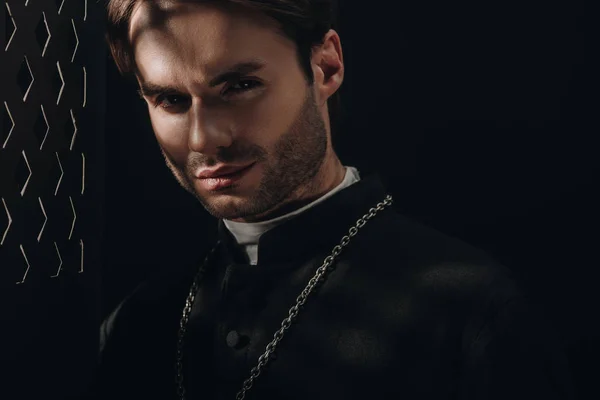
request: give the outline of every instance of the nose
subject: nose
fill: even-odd
[[[232,141],[232,137],[229,118],[222,113],[224,112],[217,110],[208,110],[200,105],[196,105],[190,114],[192,119],[190,127],[188,142],[189,149],[193,152],[210,155],[216,155],[219,148],[231,146]]]

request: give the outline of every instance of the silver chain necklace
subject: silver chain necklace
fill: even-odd
[[[244,381],[241,389],[236,396],[236,400],[244,400],[247,392],[253,386],[254,382],[270,359],[277,346],[297,316],[300,310],[315,287],[323,278],[326,273],[342,250],[364,225],[380,211],[392,204],[393,198],[388,194],[383,202],[378,203],[375,207],[371,208],[368,213],[362,216],[334,248],[329,256],[325,258],[323,264],[317,269],[315,274],[310,280],[305,288],[297,298],[296,304],[289,309],[288,316],[281,322],[281,328],[274,335],[273,339],[266,347],[265,351],[258,359],[257,365],[251,369],[250,377]],[[210,258],[216,250],[220,242],[217,242],[214,248],[209,252],[195,276],[185,303],[179,329],[177,349],[176,374],[179,398],[182,400],[186,400],[186,392],[183,382],[183,350],[185,333],[196,295],[201,281],[206,271],[206,267]]]

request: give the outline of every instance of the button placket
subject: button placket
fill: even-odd
[[[221,287],[221,299],[218,310],[216,349],[223,372],[227,370],[242,374],[247,372],[250,367],[247,361],[247,353],[250,343],[251,332],[247,331],[256,317],[247,308],[248,304],[247,297],[247,289],[251,283],[247,281],[245,271],[247,265],[229,264],[224,272]]]

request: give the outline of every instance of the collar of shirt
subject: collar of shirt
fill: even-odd
[[[368,213],[370,208],[383,201],[387,191],[380,178],[377,174],[371,174],[363,177],[358,181],[335,192],[317,202],[310,204],[302,211],[298,211],[292,218],[286,219],[284,223],[276,224],[260,234],[256,251],[256,260],[258,265],[267,268],[271,265],[276,265],[282,262],[290,261],[319,251],[328,253],[347,234],[351,226],[355,225],[358,219]],[[244,246],[240,246],[232,232],[226,226],[224,220],[219,220],[218,229],[218,236],[229,258],[235,263],[250,264],[250,259],[245,251]]]
[[[338,192],[355,183],[360,180],[360,175],[358,171],[355,167],[345,167],[346,171],[345,176],[341,183],[330,191],[316,200],[305,206],[282,216],[269,220],[252,223],[236,222],[228,220],[222,220],[225,226],[233,236],[238,245],[242,246],[252,265],[257,264],[258,254],[258,245],[260,237],[266,232],[297,216],[329,198]]]

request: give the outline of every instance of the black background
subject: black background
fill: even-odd
[[[535,295],[540,297],[567,344],[581,399],[598,396],[594,381],[599,372],[600,338],[597,285],[600,275],[597,255],[599,218],[597,185],[600,163],[598,159],[598,31],[590,1],[514,1],[342,2],[340,28],[347,73],[341,92],[347,116],[334,142],[344,164],[356,166],[363,173],[378,171],[395,197],[395,206],[406,215],[485,249],[520,274]],[[216,223],[193,197],[180,188],[164,164],[149,123],[145,106],[132,85],[120,78],[111,60],[107,60],[108,70],[106,136],[106,220],[104,246],[104,314],[149,273],[177,268],[195,258],[199,258],[212,243]]]
[[[0,314],[0,399],[78,399],[93,378],[97,355],[100,317],[102,252],[101,245],[104,206],[105,160],[106,51],[102,36],[104,25],[102,4],[96,1],[0,0]]]

